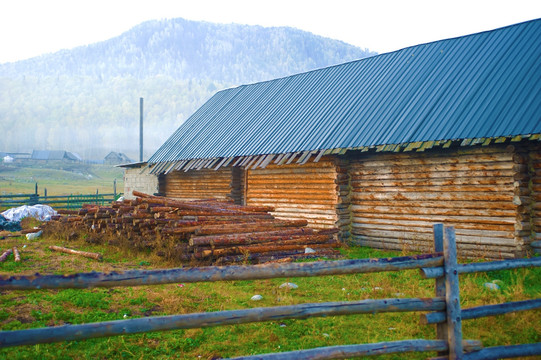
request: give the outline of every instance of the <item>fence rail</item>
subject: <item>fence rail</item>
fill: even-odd
[[[113,201],[117,200],[120,194],[112,193],[101,194],[97,193],[96,194],[82,195],[68,195],[52,196],[33,194],[0,195],[0,208],[5,208],[16,207],[26,205],[46,204],[55,208],[66,209],[79,209],[85,204],[97,204],[101,206],[109,204]]]
[[[56,275],[0,276],[0,290],[26,290],[150,285],[181,282],[203,282],[317,276],[392,271],[419,268],[425,278],[436,278],[435,298],[410,298],[372,299],[349,302],[333,302],[176,315],[144,318],[11,331],[0,331],[0,347],[4,347],[104,337],[153,331],[162,331],[267,321],[279,319],[302,319],[311,317],[390,312],[430,311],[421,316],[421,324],[437,324],[436,340],[419,339],[369,344],[336,346],[244,357],[238,359],[342,359],[350,357],[409,352],[439,351],[438,359],[481,359],[541,355],[541,343],[483,348],[479,341],[462,339],[462,320],[541,308],[541,299],[514,302],[464,309],[460,308],[459,274],[465,273],[541,266],[541,258],[510,260],[478,264],[458,265],[456,259],[456,248],[454,228],[436,224],[434,228],[435,253],[415,256],[380,259],[368,259],[246,266],[234,266],[149,270],[132,270],[123,272],[74,274],[69,276]]]

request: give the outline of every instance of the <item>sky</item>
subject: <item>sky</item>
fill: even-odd
[[[110,39],[147,20],[174,18],[181,17],[186,19],[222,23],[234,23],[267,26],[289,26],[381,53],[397,50],[405,47],[497,28],[541,17],[541,0],[455,0],[451,1],[425,0],[254,0],[89,0],[8,0],[0,2],[0,63],[11,62]]]

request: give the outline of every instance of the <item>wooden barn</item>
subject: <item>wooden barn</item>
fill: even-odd
[[[126,194],[139,189],[138,181],[145,184],[145,191],[183,199],[217,198],[230,199],[240,204],[273,206],[277,217],[287,219],[307,219],[310,225],[317,228],[340,227],[342,240],[378,248],[424,250],[431,246],[432,225],[437,222],[455,226],[461,256],[482,256],[494,258],[523,256],[530,250],[529,243],[541,238],[541,19],[476,34],[414,46],[393,52],[291,76],[219,91],[189,118],[156,152],[146,163],[126,167]]]

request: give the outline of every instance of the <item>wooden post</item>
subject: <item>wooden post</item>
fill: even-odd
[[[438,223],[433,225],[434,239],[434,252],[443,252],[444,250],[443,240],[444,236],[444,224]],[[446,292],[445,277],[440,277],[436,278],[435,285],[435,297],[445,297]],[[439,340],[447,340],[448,336],[447,331],[447,323],[438,323],[436,326],[436,338]],[[448,354],[448,351],[442,351],[437,354],[441,356]]]
[[[454,227],[446,227],[444,234],[444,262],[446,310],[447,318],[447,332],[449,348],[449,360],[459,360],[463,358],[462,332],[461,321],[461,312],[459,290],[459,285],[457,265],[457,253]]]
[[[112,199],[116,201],[117,193],[116,178],[115,178],[113,183],[113,187],[114,199]]]

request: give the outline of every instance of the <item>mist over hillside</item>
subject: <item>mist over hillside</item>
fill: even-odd
[[[63,149],[77,152],[87,159],[100,158],[110,151],[121,151],[136,159],[138,154],[139,98],[144,97],[145,139],[145,159],[149,157],[189,115],[218,90],[223,88],[285,76],[373,55],[368,50],[292,28],[281,27],[273,28],[232,24],[227,25],[175,19],[146,22],[111,40],[13,63],[0,64],[0,129],[2,133],[0,151],[30,151],[34,149]]]

